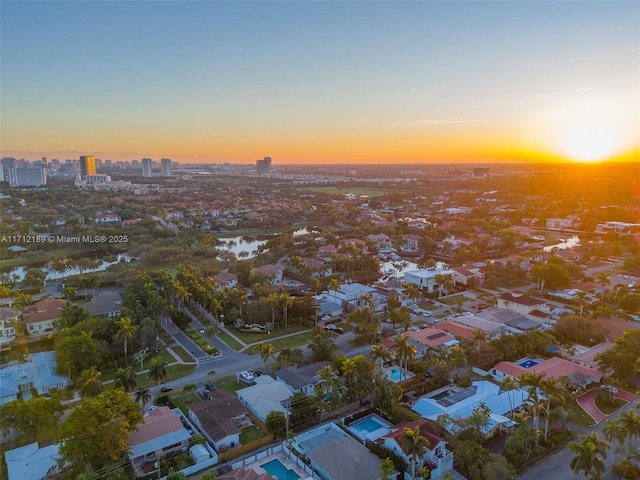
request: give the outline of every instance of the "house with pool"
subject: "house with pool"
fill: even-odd
[[[405,428],[413,429],[419,427],[420,435],[428,439],[429,445],[424,450],[423,454],[418,462],[419,468],[426,465],[431,471],[430,479],[435,480],[442,478],[445,473],[453,470],[453,453],[446,449],[447,442],[442,438],[428,421],[423,420],[393,424],[374,413],[350,422],[346,427],[351,433],[366,445],[369,442],[375,442],[393,451],[410,464],[411,458],[402,451],[400,436],[404,433]]]
[[[525,389],[518,389],[506,391],[496,384],[488,381],[474,381],[470,387],[464,388],[452,385],[431,392],[419,398],[411,408],[424,418],[436,422],[440,416],[446,416],[452,419],[464,419],[470,417],[475,409],[482,403],[488,407],[491,412],[487,426],[483,430],[482,434],[489,436],[500,430],[507,430],[515,424],[507,415],[511,412],[519,410],[528,398],[529,394]],[[459,428],[454,422],[450,422],[445,428],[454,435],[460,433]]]
[[[503,361],[499,363],[489,371],[492,377],[501,382],[507,378],[515,379],[519,376],[525,373],[530,372],[541,374],[546,378],[550,378],[559,379],[566,376],[576,387],[585,387],[591,383],[599,383],[604,374],[593,368],[570,361],[560,357],[552,357],[548,359],[542,359],[534,357],[527,357],[521,359],[516,362],[509,362]]]

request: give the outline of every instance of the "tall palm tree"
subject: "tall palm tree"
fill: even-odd
[[[412,479],[416,478],[415,474],[416,464],[424,455],[424,449],[430,446],[428,439],[421,435],[419,426],[417,426],[413,429],[405,427],[403,432],[399,437],[400,446],[411,462],[412,472]]]
[[[518,379],[520,386],[528,387],[529,397],[534,403],[533,408],[533,428],[538,431],[539,425],[538,427],[540,409],[541,403],[540,404],[539,394],[544,376],[543,374],[539,374],[535,372],[527,372],[520,375]]]
[[[404,372],[404,368],[409,361],[415,358],[416,351],[416,347],[410,344],[407,336],[400,334],[394,338],[393,345],[396,349],[396,359],[399,363],[402,372]],[[401,379],[403,379],[404,373],[401,374]]]
[[[544,435],[544,439],[546,442],[548,438],[549,424],[551,413],[551,397],[556,396],[560,394],[560,389],[555,378],[549,377],[542,380],[540,387],[542,391],[547,398],[545,410],[545,422]]]
[[[149,373],[154,379],[158,381],[158,387],[160,387],[161,380],[166,377],[168,372],[167,369],[167,362],[163,361],[158,357],[154,357],[151,361]]]
[[[616,447],[616,442],[623,444],[624,440],[627,438],[628,432],[625,426],[619,417],[618,419],[614,420],[607,420],[607,425],[603,429],[604,436],[606,441],[610,442],[611,446],[611,463],[612,469],[614,463]]]
[[[269,358],[275,358],[275,353],[276,351],[275,346],[269,343],[260,343],[258,347],[258,352],[261,358],[265,365],[266,369]]]
[[[583,313],[583,309],[584,305],[588,303],[588,292],[583,290],[579,290],[576,294],[574,300],[578,305],[579,307],[579,316],[582,317]]]
[[[116,375],[114,379],[114,383],[116,387],[122,387],[126,393],[135,387],[137,383],[136,378],[136,374],[132,371],[132,367],[128,367],[126,368],[118,368]]]
[[[338,372],[332,370],[331,365],[326,365],[317,372],[318,378],[323,389],[323,393],[326,394],[332,391],[336,384],[337,384]]]
[[[594,277],[596,284],[600,286],[602,290],[602,294],[601,296],[602,300],[604,300],[605,290],[607,286],[611,285],[611,281],[608,273],[604,272],[596,272],[594,276]]]
[[[392,355],[386,348],[381,345],[376,344],[371,347],[370,355],[377,366],[376,374],[375,376],[379,380],[382,374],[382,369],[384,362],[392,359]]]
[[[267,299],[268,303],[271,307],[272,311],[272,325],[275,326],[275,309],[278,304],[279,300],[279,297],[277,293],[272,293],[268,295]]]
[[[286,329],[287,325],[287,318],[288,308],[292,306],[293,302],[293,298],[288,294],[285,292],[281,293],[280,293],[278,298],[279,302],[283,309],[283,316],[284,326]]]
[[[605,469],[603,458],[606,458],[608,444],[600,439],[597,433],[594,432],[589,435],[582,435],[580,439],[580,443],[570,443],[568,449],[576,454],[570,463],[570,467],[576,474],[581,471],[584,471],[585,475],[597,475],[603,473]]]
[[[187,403],[191,403],[193,395],[193,392],[197,389],[197,385],[194,383],[188,383],[190,384],[185,384],[183,387],[183,391],[184,393],[188,393],[188,396]]]
[[[501,388],[506,391],[508,396],[510,407],[510,418],[513,414],[513,404],[511,395],[511,391],[515,390],[517,387],[517,382],[511,377],[506,377],[501,384]]]
[[[621,422],[624,426],[627,432],[627,438],[630,446],[633,438],[640,437],[640,415],[637,415],[633,410],[629,410],[622,414],[619,418]]]
[[[116,335],[124,339],[124,345],[125,363],[128,364],[127,353],[127,343],[128,339],[132,338],[136,330],[136,326],[132,322],[131,318],[126,316],[122,316],[116,323],[118,325],[119,329]]]
[[[560,421],[563,430],[565,430],[567,422],[570,420],[573,413],[572,409],[563,406],[559,406],[552,410],[553,419]]]
[[[80,382],[80,392],[82,397],[94,397],[101,393],[103,388],[103,384],[100,378],[102,374],[95,366],[89,369],[82,372]]]
[[[141,403],[143,408],[151,399],[151,394],[149,389],[148,388],[140,387],[134,394],[134,401],[137,403]]]

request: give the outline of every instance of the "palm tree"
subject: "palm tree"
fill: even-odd
[[[596,284],[600,286],[602,290],[602,295],[601,297],[604,301],[605,289],[607,286],[611,285],[611,281],[608,274],[605,272],[599,272],[595,273],[594,277]]]
[[[337,383],[337,378],[338,372],[332,370],[331,365],[326,365],[317,372],[318,378],[321,385],[325,394],[329,393],[334,388]]]
[[[570,463],[570,467],[576,474],[581,471],[586,475],[597,475],[603,473],[605,469],[603,458],[606,458],[608,444],[600,439],[597,433],[594,432],[589,435],[582,435],[580,443],[572,443],[567,447],[576,454]]]
[[[284,326],[286,329],[287,325],[287,318],[288,308],[292,306],[293,302],[293,298],[288,294],[284,292],[280,294],[278,298],[281,305],[283,309],[283,316]]]
[[[269,343],[260,343],[258,347],[258,352],[261,358],[265,365],[266,369],[269,358],[275,358],[275,353],[276,351],[275,346]]]
[[[193,392],[197,389],[197,385],[194,383],[190,383],[183,386],[183,391],[184,393],[188,393],[188,396],[187,403],[191,403],[193,395]]]
[[[413,429],[405,427],[403,432],[399,438],[400,444],[403,451],[410,460],[412,469],[412,479],[416,479],[415,472],[416,463],[424,456],[424,449],[430,446],[428,439],[421,435],[419,426],[417,426]]]
[[[402,334],[400,334],[394,338],[393,346],[396,347],[396,359],[399,363],[402,372],[404,372],[403,365],[403,359],[406,364],[410,360],[414,360],[416,352],[416,347],[408,342],[409,338]],[[401,380],[403,379],[404,373],[401,373]]]
[[[124,345],[125,363],[128,364],[127,353],[127,340],[132,337],[136,330],[136,326],[132,322],[131,317],[123,316],[115,323],[120,327],[116,335],[124,339]]]
[[[565,430],[567,422],[570,420],[573,413],[572,409],[563,406],[559,406],[552,410],[553,419],[559,420],[561,424],[563,430]]]
[[[268,303],[271,307],[272,311],[272,323],[275,327],[275,309],[278,304],[279,300],[278,294],[276,293],[272,293],[268,295],[267,299]]]
[[[380,470],[382,475],[381,480],[391,480],[391,476],[395,471],[395,467],[391,458],[387,456],[380,464]]]
[[[128,392],[136,386],[136,374],[132,372],[132,367],[128,367],[126,368],[118,368],[114,381],[115,387],[122,387],[126,393]]]
[[[616,442],[622,444],[627,437],[628,431],[623,423],[620,418],[615,420],[607,420],[607,426],[602,429],[604,434],[605,440],[611,443],[611,455],[612,469],[614,463],[616,447]]]
[[[513,414],[513,404],[511,396],[511,392],[517,388],[517,382],[511,377],[507,377],[502,381],[501,388],[507,392],[510,406],[510,416],[514,415]]]
[[[154,357],[151,361],[149,373],[152,377],[158,381],[158,387],[160,387],[161,380],[166,377],[168,372],[167,369],[167,362],[163,361],[158,357]]]
[[[579,316],[582,317],[584,305],[588,303],[588,292],[587,292],[583,290],[579,290],[576,294],[574,300],[578,305],[579,307]]]
[[[631,445],[632,439],[636,437],[640,437],[640,415],[635,414],[634,410],[629,410],[622,414],[619,418],[621,422],[624,426],[627,432],[627,436],[629,445]]]
[[[89,369],[82,372],[80,383],[80,392],[82,397],[94,397],[102,392],[103,385],[100,379],[102,373],[96,369],[95,365]]]
[[[551,397],[555,395],[559,395],[560,389],[555,379],[556,378],[549,377],[542,380],[540,387],[542,391],[547,397],[547,401],[545,409],[545,421],[544,436],[544,440],[547,441],[548,437],[549,424],[551,413]]]
[[[460,367],[464,367],[468,364],[468,360],[466,356],[465,351],[461,348],[457,346],[452,346],[446,351],[446,355],[447,359],[453,367],[454,373],[454,377],[457,382],[458,376],[458,371]]]
[[[518,379],[520,386],[528,387],[529,397],[533,402],[533,429],[538,430],[538,425],[541,402],[540,401],[538,392],[541,388],[542,383],[544,376],[543,374],[539,374],[535,372],[527,372],[520,375]]]
[[[142,407],[146,406],[146,405],[151,399],[151,394],[149,389],[147,388],[141,387],[136,391],[134,395],[134,399],[136,403],[142,403]]]
[[[385,361],[391,360],[392,356],[390,352],[386,348],[381,345],[372,345],[370,355],[373,360],[378,366],[376,377],[379,379],[382,374],[382,368]]]

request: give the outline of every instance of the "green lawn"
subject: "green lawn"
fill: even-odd
[[[242,341],[247,344],[263,342],[274,343],[274,339],[275,339],[284,335],[292,334],[298,332],[308,331],[308,327],[301,325],[294,325],[286,328],[278,329],[274,329],[270,334],[265,332],[244,332],[232,330],[234,334]]]
[[[264,432],[258,427],[253,425],[248,427],[244,428],[240,434],[240,444],[244,445],[248,444],[262,437]]]
[[[572,410],[571,421],[584,427],[590,427],[594,426],[595,422],[580,406],[575,399],[566,406]]]
[[[307,344],[312,339],[313,335],[312,331],[307,330],[297,335],[281,338],[268,338],[264,343],[270,343],[276,348],[277,352],[286,348],[292,348]],[[254,346],[248,349],[246,353],[258,353],[258,345],[254,345]]]
[[[241,344],[224,330],[220,329],[216,334],[216,336],[226,343],[227,345],[237,351],[242,349],[243,345]]]
[[[235,377],[236,376],[232,375],[230,376],[221,377],[221,378],[215,382],[216,388],[224,389],[231,393],[235,394],[236,391],[246,387],[238,382]]]
[[[606,415],[610,415],[628,403],[627,401],[617,398],[613,398],[612,403],[610,405],[600,401],[597,397],[595,402],[600,411]]]
[[[183,361],[188,362],[194,362],[194,358],[182,347],[180,346],[175,346],[171,348],[175,354],[176,353]]]

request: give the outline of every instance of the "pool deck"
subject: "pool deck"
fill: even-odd
[[[292,459],[287,456],[284,452],[281,451],[270,455],[257,461],[249,466],[248,467],[252,469],[257,473],[261,474],[264,473],[268,473],[260,465],[264,464],[277,459],[284,467],[295,472],[299,476],[301,480],[306,480],[311,478],[308,474],[297,465]]]

